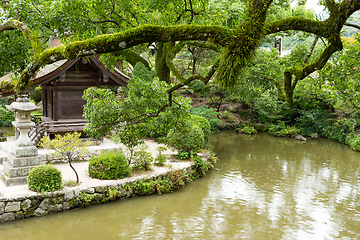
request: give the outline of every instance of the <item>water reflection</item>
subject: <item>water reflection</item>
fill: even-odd
[[[360,153],[351,151],[348,147],[332,141],[323,139],[298,142],[293,139],[275,138],[262,134],[250,137],[229,132],[223,132],[212,136],[212,144],[221,159],[214,170],[204,178],[197,180],[184,188],[169,194],[135,198],[90,208],[0,225],[0,239],[106,239],[143,239],[294,239],[360,239],[360,189],[359,166]]]

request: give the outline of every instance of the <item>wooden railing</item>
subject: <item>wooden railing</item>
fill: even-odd
[[[31,115],[31,121],[36,123],[41,121],[41,117],[43,116],[40,115]]]
[[[48,136],[51,134],[56,134],[70,132],[76,132],[74,131],[82,132],[86,123],[86,120],[61,120],[57,121],[40,121],[36,123],[34,127],[30,129],[28,135],[32,142],[36,145],[38,144],[40,139],[44,136]]]
[[[31,128],[28,134],[28,135],[32,142],[36,145],[38,145],[39,141],[42,137],[47,135],[48,133],[49,125],[48,127],[48,122],[44,122],[40,121],[41,122],[37,122],[33,128]]]

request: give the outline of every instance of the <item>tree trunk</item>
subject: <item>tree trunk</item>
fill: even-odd
[[[75,169],[72,165],[71,162],[71,160],[69,160],[69,164],[70,166],[73,170],[76,176],[77,181],[77,185],[79,182],[79,177],[76,170]]]
[[[167,44],[169,43],[163,43],[159,42],[158,44],[157,42],[157,48],[155,64],[155,72],[160,81],[164,81],[170,84],[170,70],[166,63],[166,54],[168,54],[168,49]]]

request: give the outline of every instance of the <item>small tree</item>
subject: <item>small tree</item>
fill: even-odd
[[[92,143],[89,141],[84,141],[80,140],[81,133],[76,132],[72,133],[68,133],[62,136],[56,134],[55,139],[51,140],[47,137],[43,137],[40,141],[40,147],[48,149],[52,149],[55,151],[54,155],[61,155],[62,159],[61,160],[62,163],[68,162],[70,167],[72,168],[75,173],[77,179],[77,183],[79,183],[79,178],[78,174],[75,169],[72,165],[73,160],[79,157],[86,155],[88,152],[87,146],[88,148]]]

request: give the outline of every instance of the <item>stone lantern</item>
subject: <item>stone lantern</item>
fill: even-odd
[[[17,100],[10,105],[7,105],[6,108],[11,111],[15,112],[15,119],[12,123],[15,127],[20,133],[20,135],[13,146],[8,150],[9,155],[7,160],[3,164],[3,172],[0,172],[1,177],[4,182],[6,186],[25,184],[27,183],[26,179],[28,175],[30,170],[41,163],[41,159],[38,155],[38,150],[33,144],[28,135],[29,130],[36,124],[31,121],[31,111],[37,110],[40,108],[35,106],[35,104],[29,101],[27,95],[21,95]]]
[[[39,109],[41,109],[34,104],[35,103],[30,102],[27,96],[28,95],[21,95],[17,100],[10,105],[7,105],[6,108],[11,111],[15,112],[15,119],[12,123],[15,127],[20,133],[20,135],[15,142],[16,146],[20,147],[29,146],[33,146],[33,144],[29,137],[28,138],[28,133],[31,128],[35,126],[35,123],[31,121],[31,111],[34,111]]]

